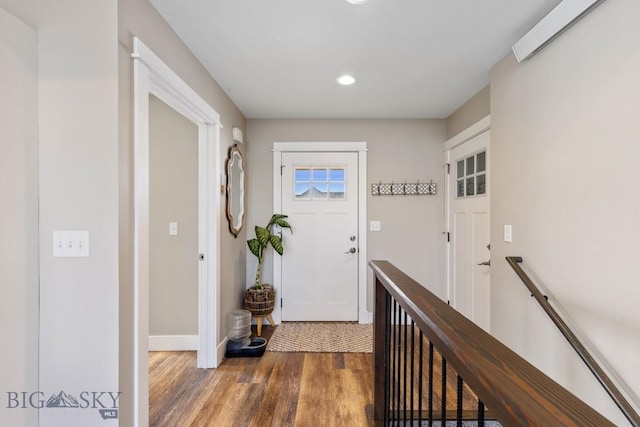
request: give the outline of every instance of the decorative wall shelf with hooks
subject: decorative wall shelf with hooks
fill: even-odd
[[[432,181],[425,183],[419,181],[410,183],[406,182],[402,183],[396,183],[392,181],[391,183],[382,183],[382,182],[371,184],[372,196],[415,195],[437,195],[437,184]]]

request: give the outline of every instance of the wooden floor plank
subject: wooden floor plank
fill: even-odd
[[[329,419],[329,415],[332,411],[332,407],[335,396],[335,390],[338,386],[334,380],[335,372],[332,368],[332,355],[325,353],[320,353],[316,354],[305,354],[296,419],[295,426],[304,426],[319,425],[323,425],[330,426]],[[333,385],[330,395],[324,394],[328,391],[324,387],[329,384]]]

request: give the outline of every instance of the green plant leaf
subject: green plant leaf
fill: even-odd
[[[269,230],[266,229],[258,226],[255,227],[256,238],[262,247],[265,248],[269,242],[270,234]]]
[[[276,224],[282,228],[288,228],[292,233],[292,229],[289,223],[283,219],[281,218],[280,218],[276,220],[275,223]]]
[[[257,239],[253,238],[255,239],[248,240],[247,243],[250,250],[253,255],[260,259],[260,251],[261,247],[260,243]]]
[[[276,235],[271,235],[269,240],[274,249],[279,255],[283,255],[283,250],[282,241],[280,237]]]
[[[283,218],[287,218],[287,215],[279,214],[273,214],[265,228],[271,231],[271,230],[273,227],[277,222],[279,220]]]
[[[279,214],[273,214],[269,222],[270,223],[275,223],[278,219],[287,218],[288,216],[289,215]]]

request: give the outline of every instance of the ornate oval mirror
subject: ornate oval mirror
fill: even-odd
[[[227,206],[227,217],[229,221],[229,227],[232,234],[237,237],[242,227],[245,214],[245,178],[243,158],[241,153],[235,144],[229,151],[229,156],[227,160]]]

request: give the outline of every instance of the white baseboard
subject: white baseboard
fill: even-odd
[[[198,335],[158,335],[156,336],[149,336],[149,351],[195,351],[199,349],[199,339]]]
[[[217,360],[216,367],[220,366],[225,357],[226,351],[226,346],[228,339],[226,336],[222,341],[217,347],[217,352],[216,350],[217,356]]]
[[[372,324],[373,322],[373,313],[365,310],[363,310],[359,312],[359,323],[362,324]]]

